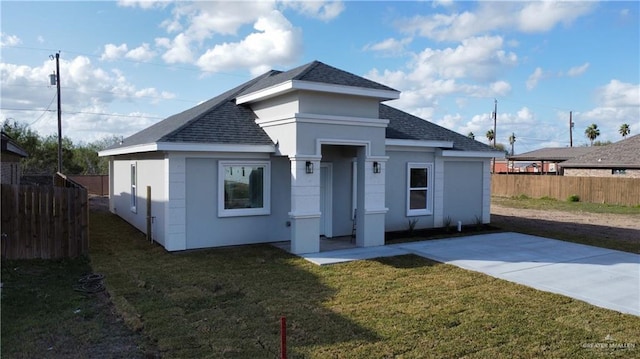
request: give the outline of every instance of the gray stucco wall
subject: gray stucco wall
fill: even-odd
[[[476,223],[476,217],[482,219],[483,202],[482,193],[483,186],[482,179],[483,164],[479,161],[444,161],[444,202],[443,211],[444,218],[450,218],[453,226],[460,220],[465,224],[472,224]]]
[[[188,249],[289,240],[288,213],[290,206],[290,170],[288,158],[277,157],[271,159],[271,215],[228,217],[218,217],[218,160],[209,158],[186,158],[186,164],[186,240]],[[245,160],[254,160],[250,158]]]
[[[434,153],[432,149],[426,149],[419,151],[388,151],[389,160],[387,161],[385,170],[386,184],[385,204],[389,210],[386,215],[385,220],[386,231],[396,231],[407,230],[409,225],[407,221],[417,219],[416,229],[434,228],[434,216],[432,215],[407,217],[406,213],[407,179],[407,163],[411,162],[428,163],[434,163],[434,172],[435,168]]]

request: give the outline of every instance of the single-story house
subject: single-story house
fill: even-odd
[[[546,174],[550,173],[557,174],[561,174],[559,168],[561,163],[592,151],[593,147],[549,147],[539,149],[516,155],[507,156],[507,161],[516,162],[528,162],[531,167],[527,167],[526,172],[531,172],[539,174]]]
[[[0,160],[1,166],[0,171],[1,175],[1,179],[0,183],[5,184],[20,184],[21,173],[20,162],[22,158],[28,157],[28,153],[12,138],[2,130],[1,135],[1,155]]]
[[[612,144],[602,146],[592,147],[591,151],[566,161],[560,164],[563,170],[565,176],[602,177],[617,177],[640,178],[640,135],[635,135]]]
[[[265,242],[290,241],[293,254],[319,252],[320,237],[349,236],[355,228],[355,244],[362,247],[384,245],[385,231],[407,230],[411,221],[415,229],[441,227],[447,223],[473,224],[490,222],[490,164],[492,158],[505,155],[479,142],[382,103],[399,97],[399,91],[342,70],[315,61],[285,72],[272,70],[194,107],[149,127],[100,152],[109,158],[110,210],[144,232],[151,228],[153,239],[170,251]],[[149,227],[147,217],[154,221]]]

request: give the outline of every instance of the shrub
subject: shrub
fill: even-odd
[[[574,194],[575,195],[570,195],[567,200],[569,202],[578,202],[580,201],[580,197],[579,196]]]

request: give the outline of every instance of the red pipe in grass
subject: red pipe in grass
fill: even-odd
[[[286,317],[282,316],[284,317],[281,317],[281,359],[285,359],[287,358],[286,337]]]

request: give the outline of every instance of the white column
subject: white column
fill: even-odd
[[[291,211],[289,215],[291,222],[291,252],[296,254],[309,253],[316,253],[320,251],[319,241],[320,205],[320,156],[296,156],[290,157],[291,169]],[[307,162],[312,166],[312,173],[307,173]]]
[[[357,187],[357,221],[356,242],[357,246],[366,247],[385,245],[385,215],[388,210],[385,206],[385,189],[386,163],[387,157],[380,156],[380,157],[367,156],[365,146],[358,149],[358,161],[357,166],[358,170]],[[378,173],[374,173],[374,162],[378,162],[382,170]]]
[[[165,196],[168,200],[165,209],[165,226],[166,226],[164,247],[169,251],[184,250],[186,249],[186,157],[171,155],[165,158],[166,183],[167,187]]]

